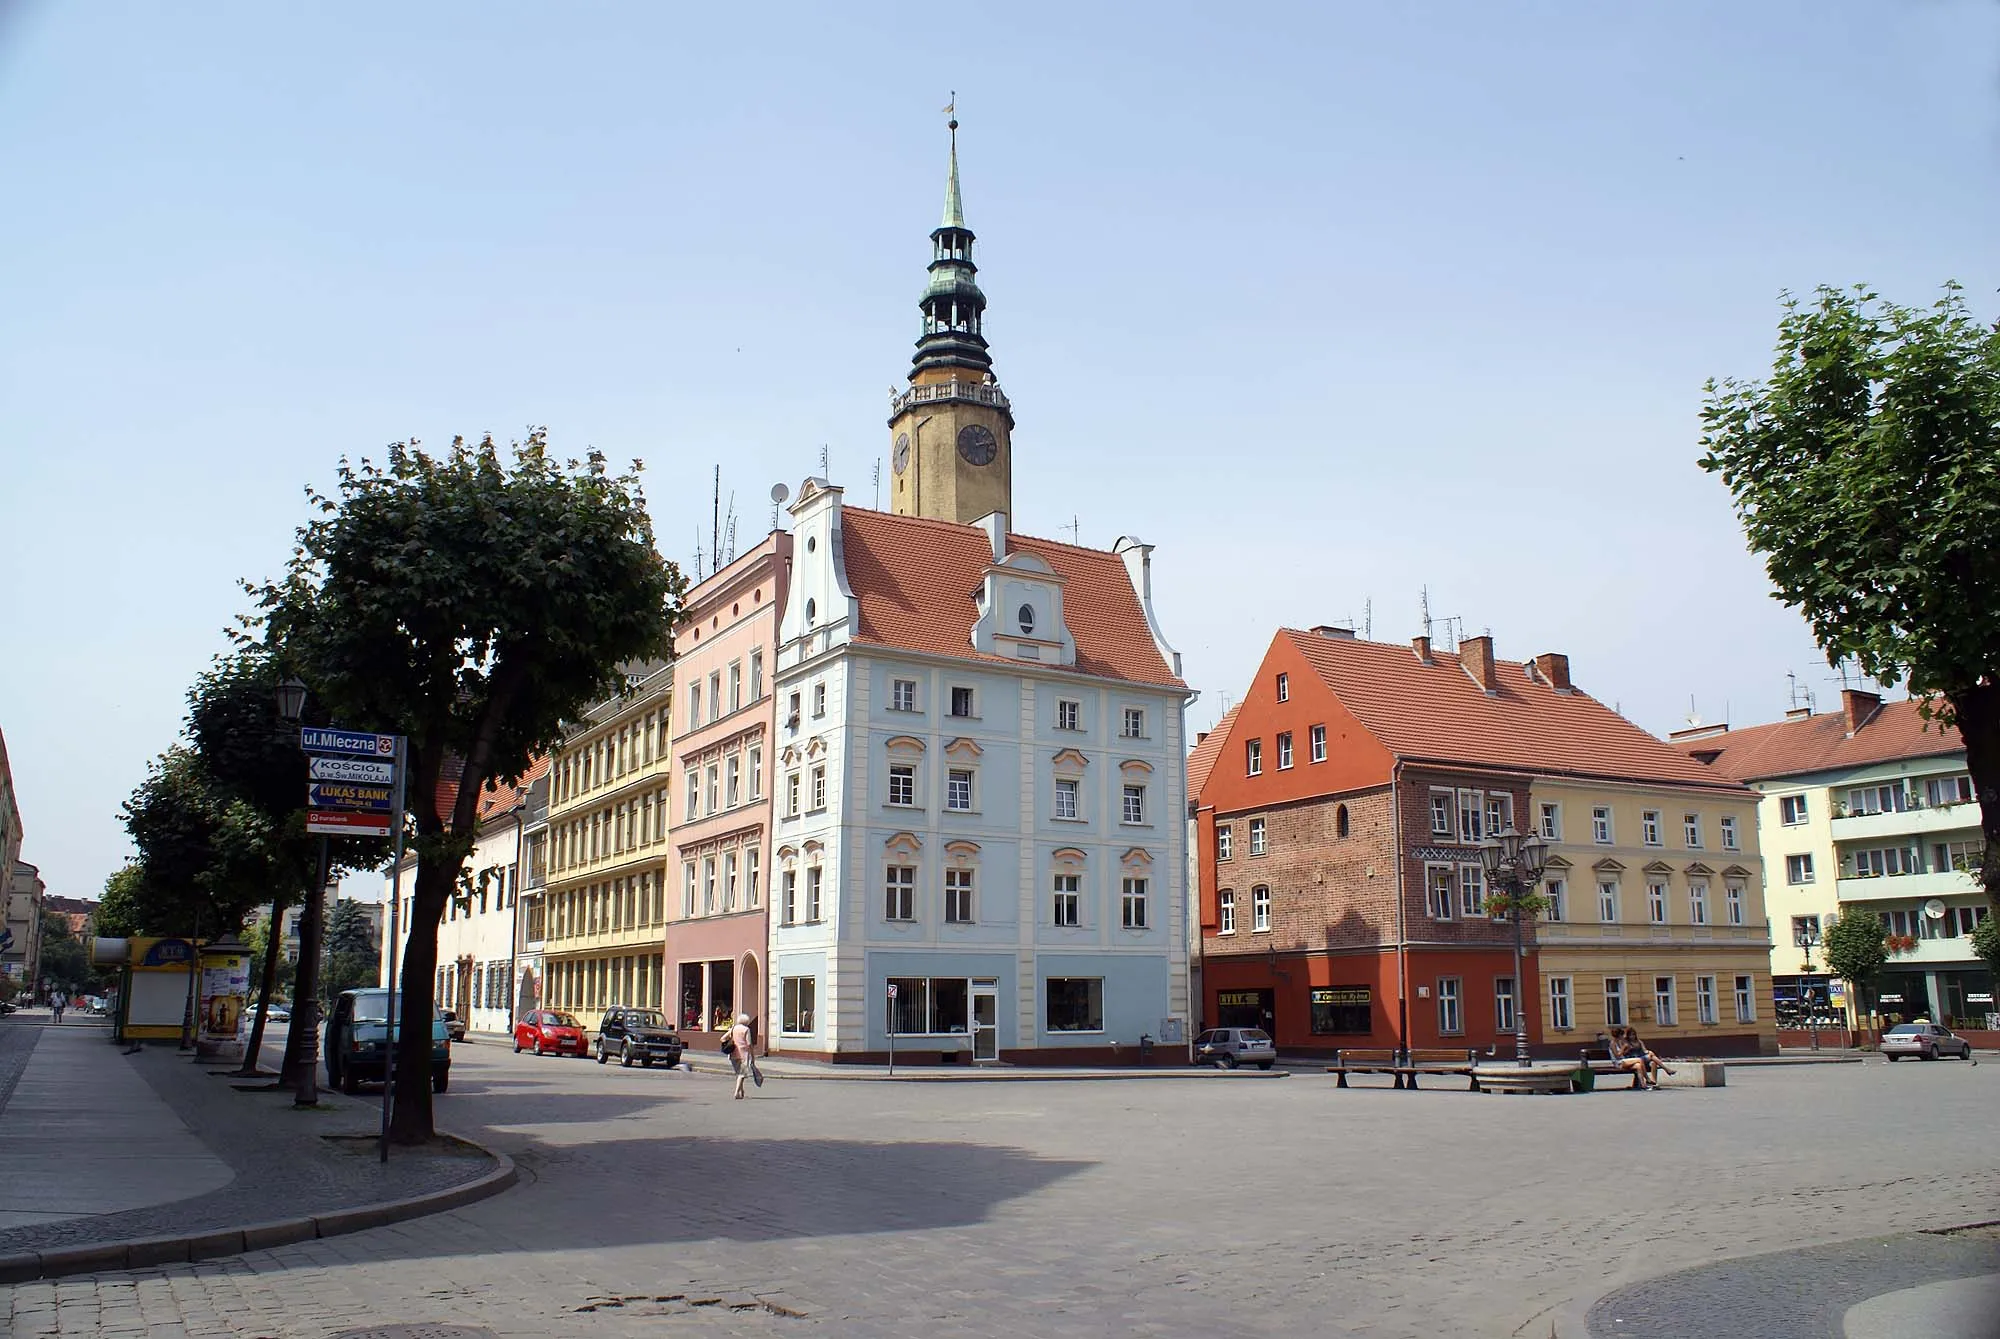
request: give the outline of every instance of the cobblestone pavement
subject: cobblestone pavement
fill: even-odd
[[[1989,1219],[2000,1193],[1988,1137],[2000,1066],[1870,1064],[1731,1070],[1728,1088],[1534,1098],[1335,1087],[1323,1075],[1260,1083],[843,1084],[772,1081],[752,1100],[734,1103],[717,1075],[619,1069],[474,1045],[459,1049],[442,1122],[515,1153],[524,1174],[520,1188],[457,1212],[225,1261],[16,1287],[0,1333],[322,1338],[353,1327],[421,1322],[484,1326],[503,1336],[623,1337],[661,1331],[742,1335],[1480,1335],[1582,1338],[1581,1303],[1649,1277],[1733,1257]]]

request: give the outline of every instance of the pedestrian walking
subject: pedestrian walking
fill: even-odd
[[[748,1014],[737,1014],[734,1026],[729,1029],[726,1041],[735,1075],[734,1098],[740,1100],[746,1097],[745,1080],[753,1080],[758,1087],[762,1086],[763,1078],[755,1057],[755,1040]]]
[[[59,1024],[62,1020],[66,1002],[62,995],[58,994],[51,998],[51,1008],[54,1022]]]

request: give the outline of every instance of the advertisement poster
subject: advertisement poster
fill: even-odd
[[[204,1039],[217,1041],[234,1040],[246,1005],[249,987],[249,959],[247,955],[203,956],[200,982],[201,1034]]]

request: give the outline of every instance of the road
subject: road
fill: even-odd
[[[688,1332],[754,1335],[1533,1335],[1583,1338],[1564,1307],[1641,1279],[1734,1256],[1991,1219],[2000,1191],[1988,1137],[2000,1066],[1881,1064],[1730,1070],[1728,1088],[1552,1098],[1335,1088],[1321,1075],[1248,1082],[910,1084],[773,1080],[751,1100],[732,1102],[723,1077],[512,1055],[502,1043],[460,1046],[440,1123],[513,1154],[525,1173],[522,1187],[455,1213],[202,1266],[16,1288],[6,1334],[105,1333],[312,1337],[388,1323],[454,1323],[512,1336],[657,1334],[665,1316]]]

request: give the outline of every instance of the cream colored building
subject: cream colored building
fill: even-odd
[[[670,806],[672,666],[655,663],[635,674],[629,693],[595,705],[552,757],[545,872],[544,1007],[575,1013],[586,1027],[595,1028],[605,1008],[616,1004],[660,1008],[663,1002],[663,945],[667,914]]]
[[[1754,792],[1719,779],[1714,786],[1570,779],[1542,776],[1531,782],[1531,820],[1552,846],[1544,890],[1552,905],[1537,928],[1546,1038],[1573,1035],[1586,1044],[1611,1025],[1630,1025],[1668,1054],[1776,1053],[1776,1033],[1770,1001],[1770,945]]]

